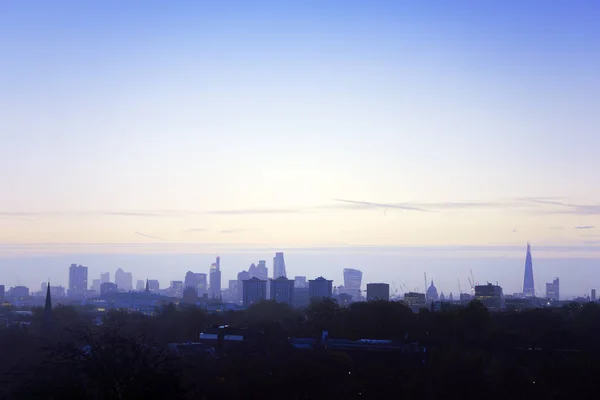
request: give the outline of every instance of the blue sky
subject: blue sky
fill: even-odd
[[[521,246],[528,240],[543,246],[572,246],[566,257],[578,257],[582,247],[600,244],[600,191],[597,184],[600,121],[597,110],[600,98],[600,5],[593,1],[422,1],[209,1],[79,2],[5,1],[0,4],[0,194],[0,252],[13,258],[17,244],[21,256],[40,254],[39,244],[197,243],[233,251],[243,247],[287,249],[316,246]],[[333,274],[348,263],[347,259],[332,267]],[[380,278],[394,279],[391,271]]]

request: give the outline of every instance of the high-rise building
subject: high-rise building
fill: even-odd
[[[110,276],[109,272],[105,272],[100,274],[100,279],[101,283],[111,282],[110,281]]]
[[[425,293],[409,292],[408,292],[404,294],[404,301],[408,307],[424,307],[426,304],[426,297]]]
[[[286,269],[283,252],[276,252],[276,254],[274,258],[273,259],[273,279],[276,279],[280,277],[286,277],[287,279]]]
[[[196,273],[189,271],[185,275],[184,286],[186,288],[193,287],[195,290],[198,297],[202,297],[203,295],[208,293],[207,289],[207,274],[201,273]]]
[[[531,247],[529,243],[527,245],[527,249],[525,265],[524,281],[523,288],[523,292],[524,296],[529,297],[535,297],[534,282],[533,269],[531,251]]]
[[[99,294],[100,294],[101,283],[102,283],[100,279],[93,279],[92,282],[91,289],[95,292]]]
[[[370,283],[366,285],[367,289],[367,301],[371,301],[382,300],[389,301],[390,296],[389,295],[390,291],[389,284],[383,283]]]
[[[243,281],[243,302],[244,306],[249,306],[258,302],[266,299],[267,281],[260,279],[256,277],[251,278]]]
[[[160,289],[160,285],[158,280],[147,280],[147,282],[148,290],[151,292],[158,293]]]
[[[475,286],[475,299],[481,302],[488,309],[496,311],[501,310],[504,306],[503,289],[499,286],[489,283],[486,285],[479,285]]]
[[[133,290],[133,285],[132,274],[129,272],[125,272],[120,267],[115,274],[115,283],[119,291],[125,292],[129,292]]]
[[[72,264],[69,269],[69,296],[84,296],[88,288],[88,269],[87,267],[75,264]]]
[[[145,281],[143,280],[137,280],[136,283],[136,291],[141,292],[143,292],[145,289]]]
[[[250,271],[242,271],[238,273],[237,278],[237,285],[236,289],[237,295],[237,301],[239,302],[243,302],[243,281],[251,279],[252,277],[249,272]],[[251,267],[254,265],[252,263]]]
[[[594,302],[597,300],[596,297],[596,289],[591,289],[591,301]]]
[[[221,278],[220,261],[220,257],[217,257],[216,262],[211,265],[210,270],[210,290],[209,297],[213,298],[217,298],[217,299],[221,297]]]
[[[354,301],[360,301],[362,298],[361,294],[362,280],[363,273],[359,270],[350,268],[343,269],[344,287],[343,292],[349,294],[353,296]]]
[[[550,300],[559,301],[560,288],[559,285],[559,278],[554,278],[553,282],[550,282],[546,283],[546,298]]]
[[[322,277],[319,277],[313,280],[309,280],[309,299],[317,298],[315,299],[328,298],[332,298],[332,280],[328,280]]]
[[[307,280],[306,276],[295,276],[294,279],[294,287],[297,288],[306,288],[308,287]]]
[[[0,285],[0,301],[3,301],[5,296],[5,285]]]
[[[182,297],[183,293],[183,289],[184,285],[183,281],[171,281],[170,284],[170,290],[171,294],[177,297]]]
[[[279,277],[279,278],[270,280],[270,299],[281,303],[285,303],[291,306],[293,305],[294,297],[294,280],[290,280],[284,277]]]
[[[114,293],[118,292],[118,288],[116,284],[115,283],[107,282],[103,282],[105,283],[101,283],[100,294],[102,296],[104,296],[109,293]]]
[[[266,267],[266,263],[264,260],[260,260],[256,266],[253,262],[249,267],[248,272],[250,275],[250,277],[256,277],[259,279],[264,280],[268,280],[268,268]]]

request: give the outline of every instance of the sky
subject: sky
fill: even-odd
[[[196,254],[198,265],[207,270],[212,256],[230,254],[235,263],[223,276],[228,280],[256,259],[270,259],[277,249],[289,254],[297,272],[310,271],[340,280],[343,267],[362,268],[377,280],[410,280],[409,286],[422,286],[423,268],[440,277],[442,287],[454,288],[457,275],[466,278],[465,263],[485,269],[480,279],[506,282],[510,293],[520,290],[526,241],[541,250],[533,256],[550,264],[533,268],[545,279],[571,274],[573,294],[600,283],[600,272],[589,266],[600,264],[600,188],[596,181],[600,167],[600,75],[600,5],[595,1],[315,1],[46,1],[7,0],[0,3],[0,279],[10,286],[21,280],[36,288],[46,265],[54,265],[51,275],[66,284],[67,264],[88,262],[95,272],[114,270],[135,256],[139,275],[153,275],[166,285],[172,278],[165,253],[180,266],[195,264],[185,255]],[[435,259],[427,268],[408,257]],[[492,268],[494,257],[504,258],[503,267]],[[467,252],[469,262],[455,262]]]

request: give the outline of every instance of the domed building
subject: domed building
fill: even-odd
[[[436,301],[440,300],[439,299],[437,288],[434,285],[433,281],[432,279],[430,287],[427,289],[426,296],[427,300]]]

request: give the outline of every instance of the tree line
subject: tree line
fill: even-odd
[[[582,305],[574,303],[560,308],[535,309],[522,312],[491,313],[476,300],[465,307],[453,307],[434,312],[424,309],[415,314],[401,302],[363,302],[341,307],[333,300],[322,300],[304,309],[294,309],[284,304],[265,300],[242,311],[209,314],[197,307],[164,306],[155,317],[113,309],[104,315],[100,326],[94,325],[87,309],[59,306],[53,312],[55,327],[52,336],[44,332],[43,310],[35,310],[28,324],[11,326],[0,330],[1,396],[6,399],[45,399],[64,398],[99,399],[221,399],[228,398],[285,399],[376,398],[438,399],[451,397],[504,399],[509,397],[557,399],[600,395],[597,377],[600,372],[600,305],[593,303]],[[200,332],[222,324],[263,332],[267,351],[254,355],[232,353],[220,358],[179,358],[168,352],[168,343],[196,341]],[[381,339],[418,343],[428,349],[426,363],[418,363],[396,353],[347,353],[336,351],[298,351],[289,347],[288,337],[319,337],[326,329],[330,338],[359,339]]]

